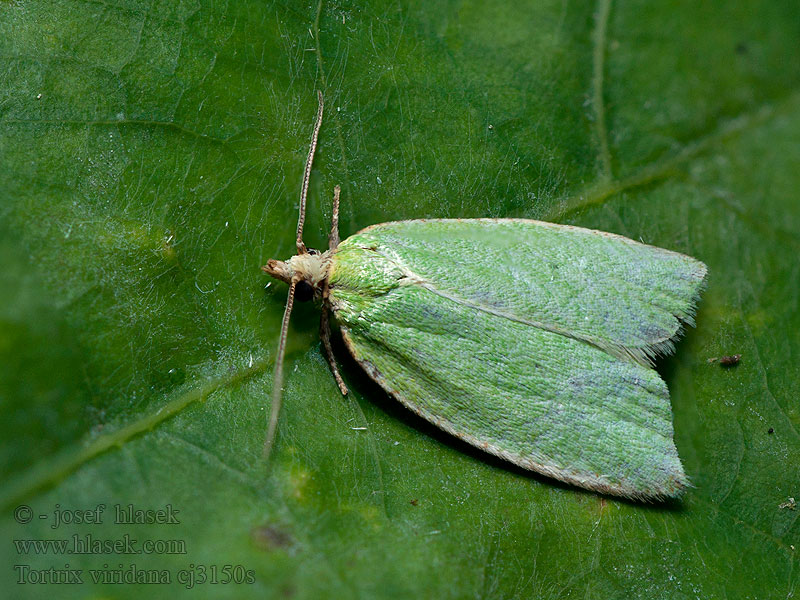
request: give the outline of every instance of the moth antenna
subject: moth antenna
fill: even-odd
[[[340,186],[336,185],[334,189],[334,193],[332,211],[331,229],[329,235],[329,250],[335,249],[338,245],[340,240],[339,235],[338,223],[339,219],[339,208]]]
[[[309,183],[312,165],[323,115],[323,97],[322,92],[318,90],[318,108],[315,125],[313,132],[305,167],[301,191],[299,214],[297,230],[296,243],[298,254],[306,254],[307,252],[305,245],[302,238],[305,216],[307,192]]]
[[[294,300],[296,281],[292,280],[289,288],[286,305],[283,317],[275,365],[273,391],[267,433],[264,445],[263,455],[266,461],[269,458],[274,442],[279,414],[282,400],[283,372],[283,366],[286,342],[289,322]]]

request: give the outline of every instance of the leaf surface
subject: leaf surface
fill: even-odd
[[[0,3],[0,471],[2,479],[3,587],[24,598],[138,598],[391,597],[786,598],[796,594],[800,524],[788,498],[800,496],[800,376],[800,290],[800,169],[800,7],[791,2],[568,3],[372,2],[367,5],[192,1],[167,3],[16,0]],[[602,497],[515,470],[441,434],[388,398],[335,344],[353,395],[342,399],[320,351],[314,307],[300,307],[292,319],[283,414],[269,470],[260,458],[285,286],[266,284],[258,266],[293,253],[298,190],[316,105],[315,88],[324,91],[328,106],[312,180],[305,242],[325,246],[333,185],[342,185],[342,236],[375,223],[416,218],[518,217],[548,220],[608,231],[697,257],[709,266],[709,282],[692,329],[658,368],[671,393],[677,449],[694,487],[679,506],[641,505]],[[185,553],[85,554],[26,551],[11,540],[72,539],[73,534],[101,539],[182,540]],[[167,569],[173,584],[93,584],[88,569],[114,569]],[[66,567],[84,569],[84,585],[18,584],[21,568]],[[115,505],[143,508],[174,507],[180,524],[115,525]],[[51,524],[55,508],[89,510],[103,504],[102,524]],[[253,570],[254,583],[210,583],[227,564]],[[738,366],[725,369],[707,359],[742,353]],[[14,521],[18,505],[31,506],[31,523]]]

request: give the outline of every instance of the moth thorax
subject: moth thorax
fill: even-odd
[[[329,252],[321,253],[315,250],[309,250],[308,253],[295,255],[285,262],[271,259],[262,269],[271,276],[287,283],[296,282],[296,296],[299,301],[307,301],[314,297],[319,298],[328,275],[330,260]]]
[[[321,289],[324,283],[327,278],[330,264],[330,257],[328,252],[320,253],[312,250],[308,253],[295,255],[287,261],[287,265],[292,277],[308,283],[314,290]]]

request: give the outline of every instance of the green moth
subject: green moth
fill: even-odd
[[[336,315],[345,344],[367,374],[409,409],[458,438],[521,467],[597,492],[642,500],[656,500],[679,497],[688,484],[673,439],[672,416],[668,388],[651,365],[654,358],[674,351],[673,342],[685,324],[693,324],[693,313],[707,273],[706,265],[694,258],[604,232],[525,219],[425,219],[375,224],[340,242],[338,234],[339,186],[335,187],[329,251],[307,250],[302,240],[306,192],[323,112],[322,94],[303,180],[297,238],[297,254],[285,262],[270,260],[263,270],[290,285],[277,356],[273,402],[265,449],[268,454],[274,439],[281,396],[283,355],[292,302],[315,299],[322,305],[321,337],[333,374],[343,394],[348,393],[330,348],[329,313]]]

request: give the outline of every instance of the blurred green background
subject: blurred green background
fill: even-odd
[[[0,584],[8,598],[744,598],[790,598],[797,592],[800,514],[788,499],[800,496],[800,4],[794,1],[557,2],[404,1],[359,3],[6,0],[0,3],[0,519]],[[342,236],[376,222],[423,217],[529,217],[602,229],[695,256],[709,264],[710,278],[694,328],[658,366],[672,393],[677,447],[695,487],[680,504],[654,507],[601,497],[517,470],[463,446],[403,410],[364,375],[336,343],[352,396],[341,398],[320,349],[315,308],[300,306],[290,332],[284,405],[269,473],[261,459],[273,359],[287,286],[267,283],[259,265],[292,254],[300,178],[316,106],[315,89],[325,92],[327,111],[311,185],[305,241],[325,247],[333,185],[342,185]],[[148,554],[60,554],[54,546],[25,546],[25,540],[122,539],[126,534],[137,542],[169,540]],[[144,509],[173,506],[179,524],[116,525],[112,520],[116,504]],[[94,584],[90,572],[165,569],[171,584]],[[53,510],[91,509],[106,504],[103,523],[53,525]],[[50,568],[83,570],[83,585],[18,583]],[[727,371],[707,359],[741,352],[742,363]]]

